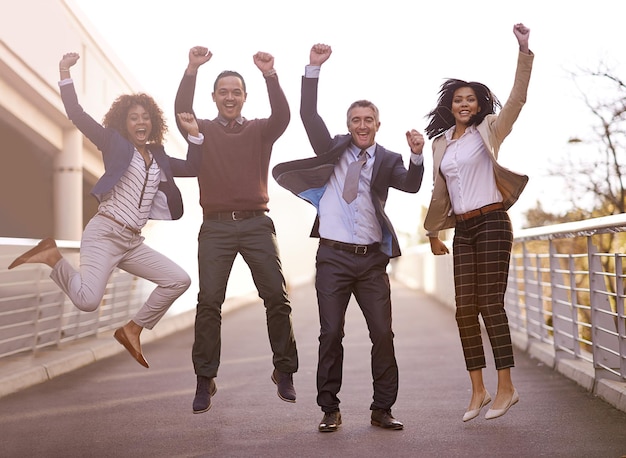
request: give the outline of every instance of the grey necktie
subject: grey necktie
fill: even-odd
[[[361,150],[356,161],[352,162],[348,167],[344,184],[343,193],[343,198],[347,203],[351,203],[356,198],[358,189],[360,174],[361,170],[367,159],[367,155],[366,150]]]

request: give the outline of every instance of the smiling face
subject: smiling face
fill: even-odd
[[[480,112],[480,109],[475,91],[470,87],[463,87],[456,89],[453,96],[451,110],[457,126],[465,126],[469,125],[471,119]]]
[[[242,80],[236,76],[226,76],[219,79],[216,83],[216,88],[212,95],[213,100],[216,104],[219,114],[229,121],[240,117],[243,106],[247,96]]]
[[[363,149],[367,148],[375,143],[375,136],[380,126],[377,115],[372,107],[355,106],[350,111],[348,115],[348,129],[352,137],[352,141],[358,148]]]
[[[152,131],[152,124],[149,112],[141,105],[133,105],[128,111],[126,119],[126,130],[129,140],[137,147],[141,147],[147,143]]]

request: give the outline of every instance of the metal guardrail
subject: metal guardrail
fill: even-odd
[[[584,361],[593,365],[596,380],[604,377],[626,381],[626,316],[624,308],[626,275],[624,271],[626,236],[617,234],[626,231],[626,214],[517,231],[505,301],[511,328],[531,341],[552,346],[556,360],[566,358]],[[117,269],[112,276],[100,306],[94,313],[79,312],[48,277],[49,267],[32,264],[9,271],[0,267],[0,358],[22,352],[35,352],[42,348],[109,331],[127,321],[141,305],[152,286],[147,282]],[[404,255],[394,262],[392,273],[401,281],[436,297],[445,304],[454,306],[454,291],[451,256],[433,256],[426,244],[404,250]],[[0,266],[8,265],[13,258],[38,241],[18,239],[0,239]],[[78,243],[58,242],[59,246],[74,264],[78,264]],[[601,252],[598,242],[612,234],[616,237],[610,250]]]
[[[622,214],[578,222],[517,231],[505,301],[511,328],[526,334],[528,338],[552,345],[556,359],[567,358],[586,361],[593,364],[596,379],[605,378],[626,381],[626,347],[625,282],[624,263],[626,243],[626,236],[617,233],[626,232],[626,215]]]
[[[15,257],[38,242],[37,240],[0,238],[0,358],[24,352],[36,352],[44,347],[58,346],[67,342],[109,331],[127,322],[141,306],[149,293],[150,284],[146,281],[116,268],[108,283],[105,294],[98,309],[93,312],[82,312],[73,305],[67,297],[49,277],[50,268],[41,264],[26,264],[10,271],[6,268]],[[79,242],[61,242],[56,243],[65,256],[77,267],[79,256]]]

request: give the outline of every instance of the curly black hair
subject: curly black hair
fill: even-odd
[[[163,113],[152,97],[144,93],[139,93],[135,94],[128,94],[119,96],[113,103],[103,119],[103,126],[115,129],[125,138],[129,138],[126,126],[128,112],[133,106],[140,105],[149,113],[152,127],[148,141],[162,146],[164,136],[168,129]]]
[[[481,83],[475,82],[468,82],[457,79],[448,79],[442,85],[439,91],[439,95],[437,105],[426,117],[430,119],[425,131],[429,140],[444,132],[455,124],[455,120],[451,110],[453,97],[456,90],[465,87],[469,87],[475,92],[480,109],[478,113],[471,118],[469,125],[477,125],[481,123],[487,115],[495,113],[497,109],[501,107],[500,102],[487,86]]]

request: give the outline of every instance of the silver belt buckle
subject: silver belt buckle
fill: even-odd
[[[232,220],[235,221],[240,220],[237,218],[237,214],[238,212],[236,211],[232,211],[231,214]]]
[[[355,249],[355,254],[362,255],[366,255],[368,247],[366,246],[356,246]]]

